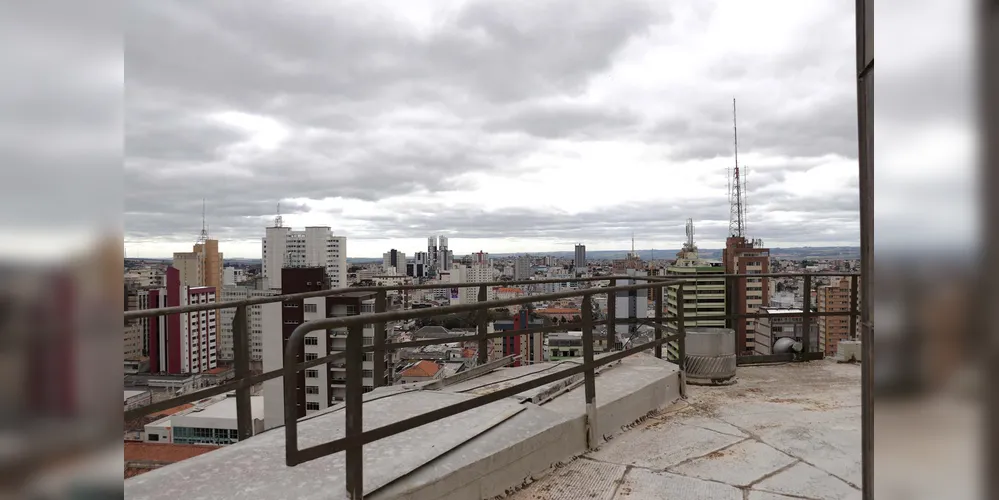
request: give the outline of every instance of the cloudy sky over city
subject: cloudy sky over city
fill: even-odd
[[[575,241],[592,249],[624,249],[634,233],[639,248],[677,248],[684,239],[684,220],[694,219],[700,247],[719,248],[728,230],[727,174],[733,163],[732,98],[738,99],[739,159],[748,171],[747,234],[772,246],[854,245],[858,244],[854,20],[850,1],[591,1],[583,5],[573,1],[249,1],[130,2],[125,25],[125,226],[127,255],[157,257],[188,249],[200,232],[203,198],[210,230],[230,257],[260,257],[260,238],[279,208],[286,226],[326,225],[347,238],[350,257],[377,256],[392,247],[411,253],[425,246],[427,235],[447,234],[456,253],[571,250]]]

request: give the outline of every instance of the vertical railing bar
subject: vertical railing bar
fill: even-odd
[[[803,353],[811,353],[811,348],[810,326],[812,317],[811,310],[811,289],[812,283],[810,274],[805,274],[804,277],[803,287],[804,291],[803,296],[802,323]],[[823,345],[818,347],[824,349]]]
[[[605,348],[605,352],[610,352],[614,350],[616,345],[616,292],[606,292],[607,300],[607,339]],[[616,286],[616,279],[609,279],[609,287],[613,287]]]
[[[663,308],[664,304],[663,297],[664,290],[663,285],[658,285],[653,288],[654,292],[655,321],[656,325],[655,328],[654,339],[657,341],[661,340],[663,336]],[[656,358],[662,358],[662,344],[657,344],[654,349],[654,354]]]
[[[486,335],[488,332],[488,308],[484,308],[478,311],[477,326],[477,333],[480,335]],[[479,339],[477,346],[477,356],[478,364],[482,365],[487,363],[489,359],[488,352],[488,344],[489,340],[485,339]],[[479,286],[477,301],[482,304],[487,301],[487,288],[484,284]]]
[[[298,408],[297,403],[297,369],[298,353],[303,347],[305,337],[299,337],[296,341],[293,333],[286,342],[283,363],[283,385],[286,462],[286,466],[294,466],[300,463],[297,435]]]
[[[587,448],[592,449],[596,447],[597,425],[595,394],[595,371],[592,365],[594,360],[594,348],[592,302],[590,294],[584,294],[582,300],[581,320],[582,324],[582,335],[584,364],[588,366],[584,373],[584,388],[587,422]]]
[[[859,288],[858,278],[855,276],[851,276],[850,308],[849,325],[849,330],[850,340],[855,341],[858,339],[857,334],[857,327],[859,320],[858,314],[859,296],[858,292]]]
[[[346,400],[346,438],[359,437],[363,431],[362,421],[363,417],[363,383],[362,379],[363,357],[363,324],[357,324],[350,327],[347,338],[346,379],[347,377]],[[348,497],[352,500],[361,500],[363,496],[363,460],[362,445],[358,439],[346,448],[346,488]]]
[[[678,354],[677,359],[680,377],[680,385],[681,397],[687,398],[686,383],[686,332],[684,308],[684,284],[680,283],[677,287],[677,309],[676,318],[679,338],[678,341]]]
[[[374,323],[373,354],[373,386],[378,387],[386,385],[386,365],[385,361],[386,323]],[[375,313],[381,313],[386,312],[387,308],[387,292],[384,290],[380,290],[376,292],[375,307]],[[392,385],[390,380],[387,385]]]
[[[247,324],[247,306],[242,305],[237,307],[232,321],[235,378],[240,380],[249,377],[250,353],[250,345]],[[253,434],[252,421],[252,413],[250,401],[250,387],[236,389],[237,434],[239,442],[250,438]]]

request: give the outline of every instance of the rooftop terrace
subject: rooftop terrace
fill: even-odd
[[[688,387],[688,398],[663,410],[595,450],[582,455],[513,495],[512,500],[570,499],[581,498],[605,499],[738,500],[846,499],[861,498],[861,431],[860,366],[827,361],[739,367],[737,384],[721,387]]]

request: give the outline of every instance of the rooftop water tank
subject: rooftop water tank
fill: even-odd
[[[736,358],[735,333],[733,329],[706,327],[692,327],[686,329],[686,372],[687,382],[696,385],[723,385],[735,382],[736,370]]]

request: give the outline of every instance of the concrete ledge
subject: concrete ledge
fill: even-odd
[[[376,492],[371,499],[409,499],[413,500],[491,498],[508,494],[547,474],[553,466],[586,452],[586,425],[584,387],[576,387],[543,406],[525,403],[528,409]],[[598,435],[606,440],[652,412],[680,398],[679,375],[676,365],[647,355],[637,355],[606,367],[596,379]],[[491,382],[499,382],[496,386],[522,382],[526,379],[548,373],[542,364],[498,371],[457,390],[467,390]]]

